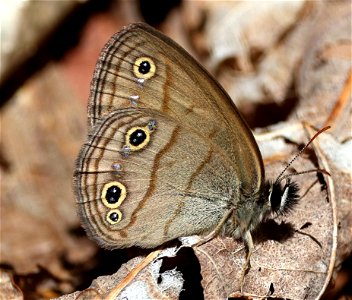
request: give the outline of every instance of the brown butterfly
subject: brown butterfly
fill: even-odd
[[[224,90],[214,78],[182,48],[170,39],[145,24],[132,24],[113,36],[102,51],[95,70],[91,88],[88,117],[90,128],[88,138],[79,155],[74,176],[74,185],[80,218],[89,236],[103,247],[112,249],[134,246],[153,248],[173,239],[193,235],[200,235],[206,239],[219,234],[243,239],[251,253],[254,249],[251,233],[262,221],[274,214],[289,212],[298,201],[298,185],[282,174],[272,183],[265,180],[263,161],[255,140],[248,126]]]

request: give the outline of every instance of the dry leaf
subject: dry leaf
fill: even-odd
[[[176,255],[175,248],[170,248],[161,252],[157,258],[147,262],[147,264],[141,269],[129,280],[127,285],[118,294],[113,296],[109,292],[130,276],[134,269],[144,262],[142,257],[136,257],[125,264],[114,274],[110,276],[103,276],[96,279],[87,290],[58,298],[61,300],[71,300],[94,299],[97,297],[103,299],[178,299],[183,286],[184,280],[182,277],[182,273],[175,269],[162,272],[161,269],[163,257],[171,257]]]
[[[273,47],[278,41],[283,33],[296,22],[298,13],[303,7],[305,1],[281,1],[259,2],[243,1],[238,3],[230,2],[210,3],[209,16],[207,35],[211,56],[209,64],[210,68],[213,69],[224,61],[231,59],[236,60],[238,69],[246,73],[254,70],[254,66],[251,60],[251,56],[254,51],[263,52]],[[257,34],[259,30],[262,34]]]
[[[253,102],[282,102],[292,81],[293,71],[300,59],[314,19],[315,10],[318,4],[305,5],[305,1],[283,1],[257,2],[243,1],[241,2],[225,2],[226,11],[218,3],[210,13],[209,21],[207,25],[206,35],[211,55],[208,65],[211,70],[217,70],[219,79],[237,105],[241,106]],[[233,70],[224,67],[231,65]],[[303,10],[309,10],[304,15]]]
[[[352,33],[351,24],[350,1],[333,2],[326,5],[317,23],[321,26],[313,27],[312,37],[310,41],[307,45],[302,64],[297,75],[297,90],[299,98],[302,103],[297,110],[298,117],[302,120],[314,120],[314,125],[318,126],[331,125],[333,134],[342,142],[351,137],[351,108],[352,66],[351,54],[352,52]]]
[[[48,5],[35,1],[31,1],[30,5],[21,3],[12,3],[12,5],[16,5],[19,7],[15,8],[17,13],[16,18],[11,19],[6,23],[4,25],[5,33],[3,42],[5,47],[2,48],[1,57],[3,64],[1,70],[1,76],[2,80],[8,76],[13,69],[22,63],[36,52],[39,43],[47,38],[48,34],[77,6],[78,1],[55,1]],[[10,4],[8,4],[8,9],[11,9]],[[7,8],[5,5],[3,9]]]
[[[19,300],[23,299],[23,295],[19,288],[14,284],[13,279],[9,273],[5,271],[1,270],[0,271],[0,299],[3,300]]]
[[[55,262],[58,258],[58,254],[63,252],[65,248],[72,249],[76,248],[74,239],[69,234],[69,228],[77,225],[77,217],[73,208],[74,202],[71,187],[72,169],[75,157],[79,148],[79,140],[83,138],[84,130],[84,108],[77,102],[72,99],[64,99],[61,95],[67,95],[65,85],[54,69],[47,69],[45,74],[20,91],[17,95],[17,99],[2,112],[2,122],[7,125],[2,136],[2,147],[3,155],[9,163],[9,170],[5,171],[2,179],[1,224],[1,237],[7,243],[2,243],[2,261],[11,265],[19,272],[23,273],[36,271],[38,265],[44,265],[51,269],[50,264],[56,269]],[[68,117],[67,111],[77,111],[77,116]],[[55,82],[55,89],[51,88]],[[88,246],[85,251],[90,251]]]

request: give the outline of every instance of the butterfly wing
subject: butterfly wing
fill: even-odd
[[[257,194],[263,182],[264,172],[259,150],[251,132],[226,93],[214,79],[190,56],[180,46],[150,27],[142,24],[133,24],[112,37],[103,50],[97,64],[93,78],[88,112],[90,132],[87,142],[82,148],[77,162],[74,185],[81,219],[90,236],[105,247],[118,248],[136,245],[143,247],[153,247],[180,236],[209,233],[220,221],[222,217],[239,199],[241,194]]]
[[[151,108],[162,112],[177,120],[185,126],[193,129],[204,136],[214,141],[227,152],[233,163],[243,191],[249,194],[256,193],[263,184],[264,176],[264,170],[261,156],[258,147],[250,130],[227,94],[223,89],[199,63],[194,60],[186,51],[174,42],[154,29],[144,24],[132,24],[112,37],[103,50],[97,64],[92,83],[89,104],[89,123],[93,125],[103,116],[114,110],[128,107]],[[150,59],[154,66],[155,70],[143,78],[136,69],[139,60],[143,60],[143,58]]]
[[[98,122],[93,128],[86,144],[82,148],[75,175],[75,188],[77,196],[80,216],[89,235],[101,245],[108,248],[121,248],[135,245],[143,247],[155,247],[167,241],[182,236],[208,233],[215,228],[229,208],[233,196],[239,193],[238,181],[226,153],[218,146],[164,114],[150,109],[128,108],[116,110]],[[135,133],[145,132],[139,145],[133,144]]]

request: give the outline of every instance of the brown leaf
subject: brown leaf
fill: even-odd
[[[61,300],[68,300],[99,299],[129,299],[178,299],[184,282],[181,273],[175,269],[162,272],[160,270],[162,263],[162,258],[176,255],[175,248],[170,248],[160,252],[151,253],[151,260],[147,256],[146,258],[138,257],[131,260],[125,264],[113,275],[98,277],[87,290],[79,293],[75,293],[58,298]],[[134,274],[122,288],[120,290],[120,284],[131,276],[132,272]]]
[[[286,93],[292,82],[293,72],[302,55],[306,41],[310,34],[311,26],[315,20],[314,15],[318,5],[309,3],[305,6],[305,1],[286,2],[282,1],[276,1],[267,3],[249,2],[229,2],[225,4],[229,6],[226,11],[219,4],[211,11],[206,33],[211,55],[209,64],[209,68],[218,71],[218,78],[239,107],[255,102],[264,102],[269,103],[274,101],[280,103],[284,101]],[[231,65],[233,70],[224,67]]]
[[[71,185],[74,160],[79,148],[79,140],[83,138],[84,130],[84,108],[77,102],[61,96],[68,95],[65,91],[66,87],[54,69],[47,69],[45,73],[21,91],[17,96],[18,104],[14,101],[2,111],[2,123],[7,124],[2,137],[2,150],[10,164],[9,171],[5,172],[2,180],[1,223],[1,235],[4,240],[2,251],[2,261],[12,265],[20,273],[32,272],[36,270],[38,264],[48,266],[52,263],[54,268],[56,257],[66,249],[75,249],[75,242],[69,234],[68,228],[77,226],[77,222]],[[77,116],[68,117],[67,111],[75,111]],[[89,247],[85,251],[90,252]],[[55,89],[52,88],[55,83]]]
[[[23,299],[23,295],[19,288],[14,284],[13,279],[8,272],[1,270],[0,273],[0,299],[3,300],[19,300]]]
[[[297,76],[297,91],[302,104],[297,110],[298,117],[302,120],[314,120],[314,126],[332,125],[332,131],[337,138],[341,141],[351,137],[351,72],[352,64],[351,57],[352,49],[350,1],[344,1],[336,2],[327,2],[317,22],[318,26],[312,27],[312,37],[306,47],[302,63]],[[335,116],[331,116],[334,112]]]

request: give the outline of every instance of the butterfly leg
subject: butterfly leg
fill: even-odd
[[[245,276],[248,272],[250,268],[250,258],[252,254],[254,251],[254,246],[252,237],[250,231],[248,231],[250,230],[246,231],[243,237],[243,240],[248,250],[248,255],[247,253],[246,261],[243,268],[241,275],[240,289],[241,293],[243,292],[243,288]]]

